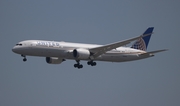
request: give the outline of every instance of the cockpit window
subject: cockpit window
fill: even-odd
[[[21,42],[20,44],[16,44],[17,46],[19,46],[17,45],[22,46]]]

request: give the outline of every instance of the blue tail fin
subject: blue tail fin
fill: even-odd
[[[132,48],[141,50],[146,51],[149,43],[149,41],[151,37],[151,35],[153,31],[154,27],[150,27],[143,33],[142,38],[138,39],[131,47]],[[146,36],[143,37],[143,35],[146,35]],[[150,34],[148,35],[146,34]]]

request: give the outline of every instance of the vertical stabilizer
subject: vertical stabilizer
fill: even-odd
[[[131,47],[132,48],[141,50],[146,51],[151,37],[151,35],[153,31],[154,27],[150,27],[143,33],[142,38],[138,39]],[[143,35],[146,35],[146,36],[143,37]],[[150,34],[148,35],[146,34]]]

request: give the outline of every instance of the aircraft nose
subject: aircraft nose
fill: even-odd
[[[14,48],[13,46],[12,51],[15,52],[15,47]]]
[[[17,52],[17,48],[15,47],[13,47],[12,50],[15,54]]]

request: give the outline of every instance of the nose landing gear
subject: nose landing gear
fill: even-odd
[[[24,56],[23,60],[24,62],[28,60],[27,59],[25,55],[21,55],[23,58]]]

